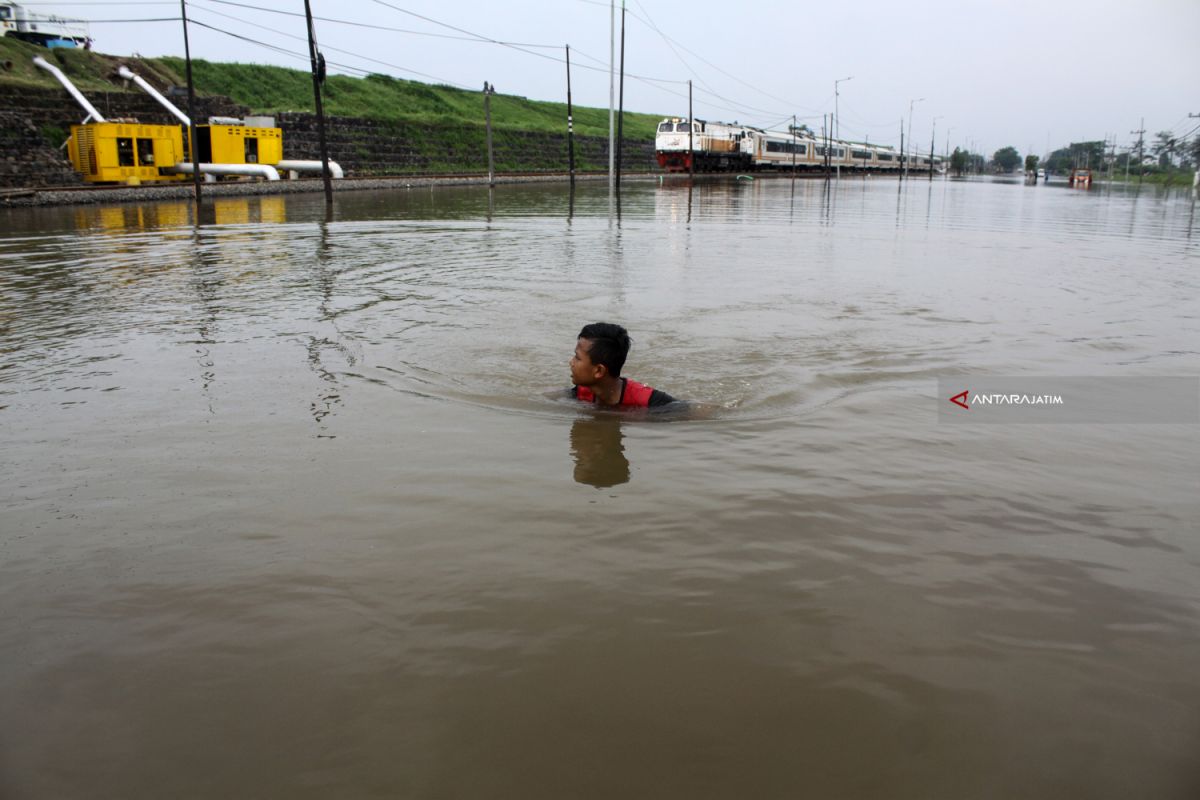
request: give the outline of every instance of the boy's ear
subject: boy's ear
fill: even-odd
[[[609,371],[606,365],[602,364],[594,364],[594,375],[597,380],[601,379],[608,375]]]

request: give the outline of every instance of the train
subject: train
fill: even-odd
[[[52,15],[38,14],[19,4],[8,0],[0,0],[0,36],[9,36],[47,47],[90,47],[91,42],[88,24],[82,20],[70,19]]]
[[[655,141],[656,158],[660,167],[668,172],[698,172],[787,170],[812,171],[827,168],[863,172],[899,172],[905,165],[901,153],[891,146],[821,138],[805,127],[789,128],[787,132],[770,132],[752,126],[683,118],[665,118],[658,125]],[[942,157],[909,153],[907,168],[912,172],[945,171]]]

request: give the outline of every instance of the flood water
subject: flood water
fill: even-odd
[[[938,377],[961,375],[1148,376],[1200,375],[1200,221],[1189,193],[923,180],[759,181],[630,183],[614,220],[605,185],[532,186],[342,194],[328,221],[320,195],[216,199],[193,227],[188,203],[0,211],[0,798],[1200,798],[1200,425],[938,425]],[[691,414],[650,417],[599,413],[561,397],[578,328],[598,319],[625,323],[636,342],[624,374],[693,402]]]

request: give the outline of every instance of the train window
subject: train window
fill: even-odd
[[[154,143],[152,139],[140,138],[136,140],[137,159],[139,165],[150,166],[154,166]]]
[[[788,142],[771,141],[769,139],[766,143],[766,152],[791,153],[802,155],[806,154],[807,146],[803,144]]]
[[[876,156],[879,161],[889,161],[893,160],[892,154],[881,153],[877,153]]]
[[[871,158],[871,154],[869,151],[861,150],[852,150],[852,157],[856,159],[864,160],[868,160]]]
[[[117,138],[117,144],[118,166],[135,166],[133,138]]]
[[[673,123],[669,122],[664,122],[659,124],[658,131],[661,132],[671,132],[673,128]]]
[[[0,20],[6,20],[11,18],[11,9],[8,7],[0,7]]]
[[[677,123],[676,127],[676,131],[681,132],[688,132],[688,123]]]

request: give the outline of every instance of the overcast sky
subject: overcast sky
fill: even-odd
[[[625,107],[632,111],[686,116],[688,78],[694,80],[696,117],[774,127],[795,115],[819,130],[822,114],[834,110],[834,80],[854,76],[839,86],[841,137],[898,145],[900,125],[915,98],[911,137],[927,149],[934,123],[938,150],[971,143],[987,154],[1004,145],[1039,154],[1072,141],[1116,136],[1119,147],[1130,143],[1143,116],[1148,139],[1164,128],[1182,136],[1200,126],[1200,80],[1200,0],[1149,0],[1139,3],[1098,0],[912,0],[908,2],[808,3],[797,0],[765,0],[717,3],[704,0],[630,0],[627,15]],[[501,92],[548,100],[565,100],[564,44],[571,44],[573,96],[576,104],[607,107],[609,98],[610,3],[603,0],[311,0],[318,36],[332,72],[374,72],[477,89],[488,80]],[[189,16],[226,34],[195,25],[191,33],[192,56],[203,59],[305,67],[303,18],[255,10],[249,6],[303,14],[302,0],[188,0]],[[178,22],[98,22],[107,20],[179,16],[179,2],[41,2],[30,9],[91,19],[96,50],[112,54],[182,55],[182,33]],[[296,56],[230,36],[228,31],[291,52]],[[343,24],[333,20],[402,29],[385,31]],[[478,37],[519,44],[521,49],[483,41]]]

